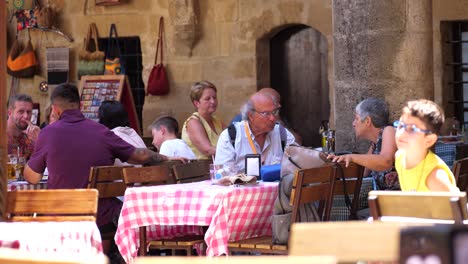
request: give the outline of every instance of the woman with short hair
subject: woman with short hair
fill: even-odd
[[[351,162],[358,164],[366,168],[364,176],[372,176],[374,181],[374,189],[381,190],[400,190],[397,174],[394,170],[394,161],[397,148],[395,140],[395,128],[389,124],[389,110],[384,100],[373,98],[369,98],[360,102],[355,109],[355,117],[353,123],[355,134],[357,139],[363,139],[371,142],[369,149],[366,154],[347,154],[338,156],[328,155],[333,162],[343,162],[347,165]]]
[[[208,81],[201,81],[192,85],[190,93],[191,100],[196,110],[183,124],[182,133],[182,138],[192,150],[197,158],[198,159],[210,159],[216,153],[216,146],[219,135],[225,127],[224,123],[219,119],[214,116],[214,114],[217,109],[218,104],[217,95],[217,89],[215,85]]]

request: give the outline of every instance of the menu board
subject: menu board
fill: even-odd
[[[129,83],[125,75],[101,75],[97,76],[84,76],[81,78],[80,89],[80,101],[81,99],[80,107],[81,111],[86,118],[96,121],[99,121],[98,112],[100,106],[103,101],[110,100],[120,101],[125,107],[129,115],[129,120],[132,128],[134,128],[139,134],[139,122],[137,116],[132,94],[130,90]]]

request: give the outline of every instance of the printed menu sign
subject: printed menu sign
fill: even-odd
[[[98,112],[100,106],[103,101],[110,100],[120,101],[126,109],[129,115],[130,126],[138,132],[140,131],[138,119],[136,115],[136,111],[132,94],[128,81],[125,75],[101,75],[97,76],[84,76],[81,78],[80,97],[81,102],[80,105],[80,109],[85,117],[92,120],[99,121]]]
[[[118,80],[116,81],[86,81],[82,88],[81,101],[81,105],[80,107],[82,112],[86,118],[98,121],[98,111],[99,107],[103,101],[108,100],[119,100],[120,84]]]

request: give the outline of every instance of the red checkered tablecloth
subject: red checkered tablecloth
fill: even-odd
[[[17,249],[32,252],[56,252],[65,254],[69,256],[81,256],[102,253],[102,243],[99,231],[95,222],[84,221],[82,222],[0,222],[0,247]]]
[[[273,213],[274,202],[278,191],[278,183],[260,183],[254,186],[243,186],[239,187],[210,185],[212,184],[208,181],[194,183],[127,188],[115,238],[117,246],[127,263],[131,263],[137,255],[139,244],[139,226],[147,226],[147,239],[168,238],[191,234],[202,234],[202,226],[209,226],[205,234],[208,256],[216,256],[227,253],[227,242],[257,236],[271,234],[271,217]]]
[[[37,184],[31,184],[26,181],[9,181],[7,186],[8,186],[7,190],[9,191],[22,190],[28,190],[43,189],[47,189],[47,182],[40,182]]]

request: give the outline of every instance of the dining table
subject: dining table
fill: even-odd
[[[94,221],[77,221],[75,222],[0,222],[0,248],[11,248],[36,253],[48,253],[56,252],[61,254],[65,254],[69,256],[82,256],[87,254],[92,255],[103,253],[101,236],[98,227]]]
[[[40,182],[36,184],[32,184],[26,181],[8,181],[7,185],[7,189],[8,191],[25,190],[32,190],[47,189],[47,181],[40,181]]]
[[[228,255],[227,242],[253,237],[271,234],[271,217],[273,213],[274,202],[278,194],[278,182],[260,182],[250,185],[232,185],[228,186],[214,185],[208,181],[190,183],[135,187],[127,187],[115,237],[116,244],[121,254],[127,263],[132,263],[137,255],[139,246],[139,227],[146,226],[147,234],[147,240],[170,238],[195,234],[202,235],[205,227],[204,239],[207,245],[206,255],[211,256]]]

